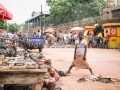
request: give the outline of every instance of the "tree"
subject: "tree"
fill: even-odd
[[[0,23],[0,28],[6,30],[7,28],[7,21],[5,20],[1,20]]]
[[[17,32],[20,28],[20,26],[19,25],[15,23],[11,24],[9,22],[8,26],[8,30],[7,31],[12,33]]]
[[[32,17],[38,14],[36,11],[33,11],[31,15]]]
[[[106,4],[105,0],[48,0],[46,1],[48,5],[48,6],[52,7],[50,9],[50,14],[49,18],[46,18],[45,21],[49,22],[49,21],[47,20],[50,20],[50,23],[48,25],[48,26],[52,23],[53,25],[57,25],[70,22],[73,22],[77,20],[81,20],[85,18],[100,16],[100,13],[102,10],[106,5]]]

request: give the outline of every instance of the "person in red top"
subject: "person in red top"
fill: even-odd
[[[104,44],[104,49],[106,47],[108,50],[108,43],[110,35],[108,34],[108,30],[106,30],[106,34]]]
[[[14,36],[15,40],[17,37],[17,33],[15,31]]]

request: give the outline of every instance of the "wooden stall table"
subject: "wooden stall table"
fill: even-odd
[[[16,84],[21,85],[19,84],[26,85],[32,85],[32,90],[41,90],[42,88],[42,83],[44,80],[44,75],[47,71],[47,69],[45,68],[43,69],[32,69],[18,70],[0,70],[0,84]]]

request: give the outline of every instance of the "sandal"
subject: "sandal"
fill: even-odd
[[[80,82],[85,82],[87,80],[84,78],[79,78],[81,79],[77,80],[78,84]]]
[[[67,72],[64,74],[69,75],[72,73],[67,71]]]

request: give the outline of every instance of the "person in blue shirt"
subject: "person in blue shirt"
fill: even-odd
[[[93,37],[91,33],[90,34],[88,37],[89,43],[88,44],[88,48],[90,48],[90,44],[92,46],[93,41]]]

